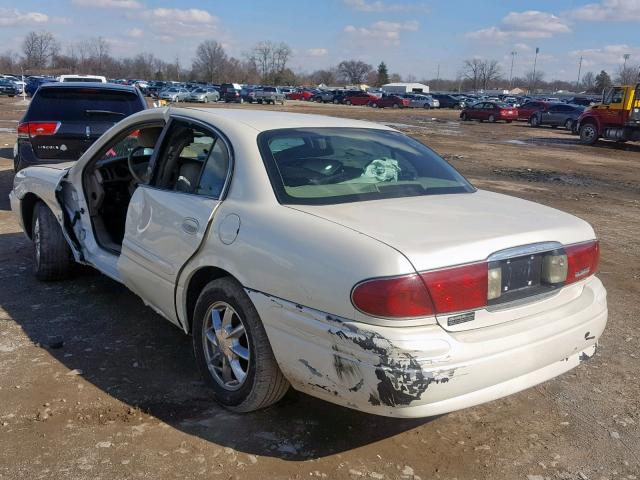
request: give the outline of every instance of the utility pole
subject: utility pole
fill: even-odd
[[[537,57],[539,53],[539,47],[536,47],[534,60],[533,71],[533,75],[530,88],[530,93],[535,93],[536,74],[537,58]]]
[[[583,56],[580,57],[579,65],[578,76],[576,84],[576,93],[579,93],[579,89],[581,74],[581,68],[583,60]]]
[[[627,53],[623,55],[624,63],[623,61],[622,78],[624,84],[626,81],[626,65],[627,61],[630,57],[630,54]]]
[[[440,69],[440,63],[438,63],[437,66],[437,72],[436,85],[440,84],[439,83]],[[438,88],[437,85],[436,88]]]
[[[517,52],[516,51],[512,51],[511,54],[511,63],[509,81],[509,83],[510,91],[513,87],[512,83],[513,77],[513,73],[514,61],[517,54]]]

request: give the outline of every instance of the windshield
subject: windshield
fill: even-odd
[[[476,191],[456,170],[434,152],[415,140],[398,132],[384,130],[351,128],[302,128],[265,131],[259,135],[258,142],[272,185],[281,204],[330,204],[424,195],[466,193]]]

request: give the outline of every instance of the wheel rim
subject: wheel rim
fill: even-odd
[[[40,232],[39,219],[36,219],[33,229],[33,237],[35,249],[35,258],[36,266],[39,266],[40,262],[41,255]]]
[[[595,129],[590,125],[584,127],[582,131],[582,135],[583,139],[588,140],[592,140],[595,135]]]
[[[493,123],[495,121],[495,117],[494,116],[490,116],[488,120],[489,120],[489,122]]]
[[[566,120],[568,121],[565,124],[565,126],[567,130],[571,130],[572,128],[572,123],[574,123],[570,120]]]
[[[537,126],[538,122],[538,121],[537,117],[534,116],[533,118],[532,116],[531,123],[533,126]]]
[[[216,302],[210,308],[203,323],[203,331],[202,340],[207,366],[214,380],[223,388],[230,391],[238,390],[245,382],[248,374],[250,359],[250,352],[249,339],[243,322],[241,318],[231,305],[225,302]]]

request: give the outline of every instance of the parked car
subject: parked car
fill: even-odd
[[[0,79],[0,95],[5,95],[9,97],[13,97],[22,93],[19,87],[13,82],[9,80],[5,79]]]
[[[166,100],[172,102],[178,102],[185,101],[189,95],[189,91],[185,88],[181,87],[170,87],[161,91],[158,96],[159,99]]]
[[[51,77],[32,76],[27,78],[25,87],[25,91],[28,96],[32,97],[40,86],[47,83],[54,83],[58,81]]]
[[[10,198],[11,207],[33,244],[33,269],[37,279],[53,280],[69,276],[74,260],[90,265],[131,289],[156,311],[191,336],[196,363],[217,402],[236,412],[252,411],[277,402],[291,386],[316,397],[373,414],[402,417],[432,416],[489,401],[530,387],[568,371],[593,356],[607,320],[606,292],[596,274],[599,248],[592,226],[576,217],[536,203],[475,188],[436,153],[415,140],[383,125],[341,118],[246,110],[150,109],[127,118],[100,139],[73,165],[24,169],[16,176]]]
[[[259,103],[274,104],[279,103],[284,106],[285,100],[285,95],[277,87],[267,86],[255,90],[255,100]]]
[[[406,108],[410,107],[410,100],[399,95],[393,94],[383,94],[380,98],[377,97],[370,100],[368,104],[372,107],[377,108]]]
[[[479,102],[462,110],[460,117],[463,121],[472,120],[489,121],[487,122],[493,123],[499,121],[505,121],[510,123],[518,118],[518,110],[506,104],[499,102]]]
[[[341,102],[348,105],[369,105],[373,101],[377,101],[378,97],[363,91],[351,91],[346,93]]]
[[[319,90],[313,98],[313,101],[320,103],[333,103],[335,97],[343,91],[335,89],[333,90]]]
[[[220,95],[217,90],[210,88],[205,88],[199,87],[191,91],[186,98],[186,102],[202,102],[200,103],[216,102],[220,99]]]
[[[432,97],[438,100],[441,108],[446,108],[461,109],[465,108],[466,104],[465,100],[460,99],[448,94],[432,94]]]
[[[566,103],[587,107],[597,103],[598,100],[596,100],[592,98],[586,97],[573,97],[568,99]]]
[[[17,128],[17,142],[14,148],[14,168],[16,172],[28,166],[73,161],[78,159],[99,137],[116,123],[126,117],[146,108],[146,102],[139,90],[134,87],[102,83],[56,83],[41,84],[35,94]]]
[[[147,94],[153,97],[157,97],[161,91],[168,87],[168,86],[167,82],[161,81],[151,81],[148,86],[147,89]]]
[[[225,83],[221,85],[222,99],[227,103],[233,102],[234,103],[244,103],[244,99],[241,94],[242,86],[238,84],[230,83]]]
[[[79,75],[61,75],[57,78],[59,82],[76,82],[97,83],[107,83],[106,77],[102,76],[94,75]]]
[[[440,104],[438,100],[434,99],[431,95],[421,94],[405,94],[402,96],[410,101],[410,107],[417,108],[422,108],[426,109],[435,108],[439,108]]]
[[[518,120],[524,120],[528,121],[534,113],[538,111],[542,111],[546,110],[549,106],[549,102],[538,100],[532,100],[527,102],[526,102],[518,108]]]
[[[286,98],[290,100],[299,100],[312,101],[316,94],[315,90],[305,89],[298,89],[300,90],[295,90],[286,95]]]
[[[575,127],[580,116],[584,112],[585,107],[577,105],[561,104],[550,105],[547,109],[537,111],[530,117],[529,122],[532,127],[536,127],[548,125],[554,128],[561,126],[572,132],[575,130]]]

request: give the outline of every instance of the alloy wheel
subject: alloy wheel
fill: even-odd
[[[230,391],[235,391],[242,387],[248,375],[250,360],[250,353],[249,338],[244,324],[241,318],[231,305],[223,301],[215,303],[211,306],[203,323],[203,333],[202,338],[205,357],[208,369],[215,381],[223,388]]]

